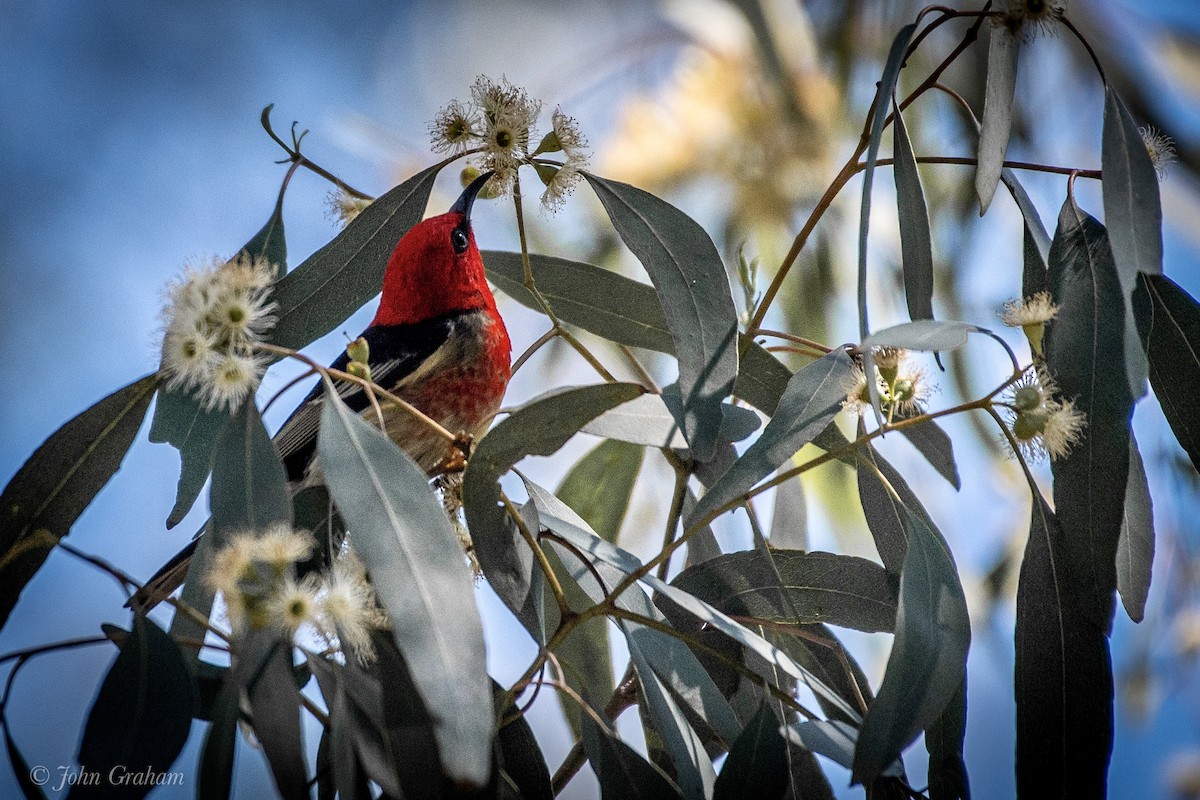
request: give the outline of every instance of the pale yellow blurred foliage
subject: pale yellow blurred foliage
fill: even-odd
[[[599,172],[658,193],[692,180],[715,177],[726,182],[731,190],[730,218],[745,221],[788,219],[795,203],[820,192],[828,178],[835,123],[841,104],[840,90],[820,68],[816,59],[809,20],[797,4],[764,3],[772,25],[771,36],[784,62],[789,84],[782,88],[764,65],[752,31],[734,11],[732,17],[706,3],[677,4],[672,18],[685,26],[693,41],[678,58],[673,75],[652,95],[633,96],[620,111],[617,129],[599,155]],[[722,15],[721,26],[706,26],[703,20]],[[718,29],[722,36],[703,36],[702,31]]]

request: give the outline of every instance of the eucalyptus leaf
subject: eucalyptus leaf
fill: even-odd
[[[701,738],[695,731],[652,667],[643,649],[644,641],[631,635],[627,640],[632,663],[638,676],[641,694],[645,699],[647,711],[675,768],[675,777],[685,798],[707,798],[712,796],[716,775]]]
[[[1018,206],[1023,218],[1025,231],[1034,245],[1043,265],[1047,262],[1049,252],[1051,244],[1051,238],[1046,229],[1036,208],[1013,170],[1006,167],[1001,174],[1001,181],[1006,185]]]
[[[713,800],[740,800],[744,798],[783,798],[788,785],[789,770],[787,742],[779,733],[780,724],[769,707],[764,705],[751,721],[730,750],[714,787]]]
[[[1101,157],[1103,176],[1103,199],[1105,222],[1126,306],[1125,329],[1126,341],[1125,364],[1134,398],[1144,396],[1148,368],[1145,350],[1138,344],[1132,299],[1140,274],[1161,274],[1163,255],[1162,229],[1163,225],[1158,175],[1142,136],[1128,109],[1111,84],[1106,84]]]
[[[552,550],[560,556],[574,583],[595,603],[603,602],[617,584],[642,564],[636,557],[598,537],[576,513],[543,487],[525,479],[526,488],[536,509],[539,524],[567,541],[569,548],[552,541]],[[688,706],[728,747],[741,732],[741,727],[727,701],[689,648],[681,640],[635,621],[623,620],[618,623],[627,639],[639,647],[656,672],[668,685],[672,693]],[[666,619],[640,587],[632,586],[614,602],[618,607],[658,622],[666,623]],[[580,556],[598,555],[598,559],[586,564],[579,561]]]
[[[1055,506],[1066,544],[1061,552],[1064,575],[1073,596],[1091,621],[1108,631],[1115,611],[1116,559],[1128,473],[1130,422],[1134,402],[1125,373],[1125,306],[1120,281],[1104,227],[1068,199],[1063,206],[1049,261],[1049,280],[1052,297],[1061,310],[1046,332],[1046,365],[1056,381],[1061,398],[1074,399],[1077,409],[1088,417],[1080,442],[1065,455],[1051,460]]]
[[[156,625],[141,615],[135,615],[132,628],[107,674],[89,713],[79,748],[78,761],[84,771],[107,777],[113,772],[157,774],[168,770],[181,751],[189,736],[194,695],[193,680],[174,641]],[[105,797],[110,795],[114,786],[106,781],[78,781],[69,792],[71,798]],[[122,797],[144,797],[154,786],[148,783],[144,785],[123,785]]]
[[[1135,295],[1135,307],[1138,330],[1147,347],[1151,385],[1176,439],[1187,453],[1195,467],[1200,470],[1200,386],[1200,304],[1174,282],[1164,275],[1141,275]]]
[[[214,442],[213,478],[210,493],[211,519],[198,539],[188,567],[183,592],[183,600],[206,617],[211,610],[214,593],[206,579],[216,553],[229,542],[233,534],[249,532],[260,533],[273,523],[291,523],[292,505],[285,471],[275,446],[266,430],[253,396],[248,396],[238,410],[228,417],[224,428]],[[172,621],[171,633],[174,637],[202,642],[207,631],[191,615],[177,613]],[[186,645],[183,652],[193,665],[198,658],[199,647]]]
[[[415,175],[381,196],[368,206],[335,237],[275,284],[272,296],[278,307],[277,320],[270,334],[270,341],[277,346],[300,349],[331,330],[379,292],[387,263],[400,238],[423,217],[434,181],[443,164],[436,164]]]
[[[1108,641],[1104,629],[1078,610],[1079,601],[1063,573],[1063,549],[1068,546],[1058,520],[1038,492],[1034,492],[1030,535],[1024,553],[1017,590],[1015,639],[1016,757],[1017,792],[1022,796],[1059,796],[1104,797],[1107,786],[1107,770],[1113,742],[1113,680]]]
[[[231,675],[240,697],[244,697],[250,724],[266,758],[280,796],[286,800],[301,800],[308,797],[299,693],[292,679],[291,640],[273,629],[251,629],[235,640],[236,657],[233,662]]]
[[[639,447],[624,442],[609,440],[602,443],[588,453],[568,472],[557,492],[559,498],[578,513],[592,529],[608,541],[615,543],[629,505],[632,491],[643,461],[644,451]],[[583,697],[607,697],[615,687],[607,623],[603,618],[585,621],[563,641],[556,654],[564,670],[567,683]],[[581,710],[575,700],[560,694],[559,699],[565,716],[577,738],[581,735]],[[572,580],[562,588],[578,589]],[[579,595],[587,602],[586,596],[579,589]]]
[[[644,394],[602,414],[581,428],[581,432],[643,446],[686,449],[688,444],[667,401],[668,396],[665,390],[663,394]],[[752,411],[723,402],[720,438],[727,441],[739,441],[749,436],[760,424],[758,416]]]
[[[147,375],[106,397],[65,424],[42,444],[20,468],[0,494],[0,570],[0,628],[6,623],[25,586],[39,570],[57,541],[68,534],[72,525],[119,468],[139,429],[158,383],[157,375]]]
[[[671,582],[675,587],[691,594],[733,617],[750,617],[783,624],[806,624],[825,623],[870,632],[893,631],[896,615],[896,597],[893,582],[882,567],[866,559],[817,551],[809,552],[773,549],[769,552],[775,569],[764,563],[762,553],[752,551],[724,554],[683,571]]]
[[[645,390],[634,384],[610,383],[560,391],[527,404],[498,424],[477,444],[464,475],[463,499],[466,518],[481,566],[492,588],[540,642],[544,637],[541,627],[541,598],[533,593],[533,555],[500,504],[499,478],[526,455],[549,455],[555,452],[584,425],[606,411],[641,394]]]
[[[907,50],[917,26],[910,23],[902,28],[893,39],[879,84],[871,114],[871,125],[863,172],[863,184],[859,227],[857,293],[859,317],[860,339],[866,339],[869,332],[867,308],[867,250],[873,180],[883,131],[896,88],[900,71],[903,66]]]
[[[515,705],[511,703],[507,708],[495,707],[497,718],[506,721],[497,732],[497,742],[501,763],[497,766],[511,777],[517,786],[521,800],[552,800],[554,795],[551,780],[544,757],[528,721],[523,713],[519,713]],[[493,695],[496,700],[505,695],[502,688],[493,681]]]
[[[815,719],[801,722],[790,727],[787,732],[788,738],[797,742],[806,749],[828,758],[848,770],[852,769],[857,741],[860,734],[859,730],[844,721]],[[897,760],[881,773],[885,776],[898,776],[903,774],[902,764]]]
[[[941,714],[925,731],[925,746],[929,755],[928,780],[930,800],[970,800],[970,786],[963,753],[966,728],[967,693],[965,675],[964,681]]]
[[[807,501],[801,477],[797,475],[778,485],[775,492],[770,530],[768,537],[771,546],[776,549],[791,550],[808,550]],[[782,468],[787,467],[786,461]]]
[[[1027,298],[1048,290],[1048,282],[1046,256],[1048,252],[1048,247],[1045,254],[1041,251],[1028,224],[1024,224],[1023,229],[1023,248],[1022,297]]]
[[[980,201],[980,216],[984,214],[990,205],[1001,176],[1012,124],[1012,108],[1015,91],[1018,60],[1021,42],[1019,33],[1002,26],[993,26],[989,42],[987,76],[979,142],[977,165],[975,176],[975,188]]]
[[[961,488],[961,481],[954,456],[952,440],[934,420],[927,420],[918,424],[902,428],[901,432],[905,437],[925,458],[931,466],[957,490]]]
[[[952,556],[942,538],[916,514],[906,508],[908,546],[901,574],[894,642],[880,689],[867,711],[856,743],[852,773],[853,783],[869,783],[882,774],[910,743],[939,717],[963,683],[971,633],[965,597]]]
[[[240,715],[237,688],[230,682],[224,680],[212,705],[211,722],[201,750],[197,780],[197,800],[225,800],[231,796],[233,777],[233,770]]]
[[[738,370],[737,316],[725,268],[709,236],[695,221],[673,206],[647,192],[627,184],[583,173],[605,208],[623,242],[642,263],[654,284],[672,336],[679,365],[679,382],[683,398],[685,435],[696,457],[706,461],[715,446],[721,418],[721,401],[731,393]]]
[[[181,464],[175,502],[166,522],[168,528],[172,528],[184,518],[194,504],[209,474],[215,440],[230,414],[218,409],[207,409],[195,394],[181,389],[170,390],[163,386],[159,392],[149,436],[151,442],[171,444],[180,451]],[[279,303],[278,289],[290,276],[285,276],[287,255],[282,214],[282,202],[286,185],[285,181],[275,207],[267,222],[239,251],[235,258],[245,256],[265,258],[276,276],[284,276],[273,286],[273,298]]]
[[[665,316],[652,287],[605,269],[593,265],[540,254],[529,254],[529,260],[538,290],[561,319],[614,342],[659,352],[674,353],[674,346]],[[519,253],[487,250],[482,253],[487,275],[497,288],[527,307],[540,312],[542,308],[532,293],[525,287],[522,259]]]
[[[792,377],[770,421],[759,437],[738,460],[701,498],[684,523],[687,528],[744,493],[794,455],[796,451],[826,429],[841,408],[852,380],[853,363],[844,349],[839,349],[810,364]]]
[[[917,351],[947,351],[954,350],[966,344],[969,333],[983,330],[968,323],[953,321],[917,320],[880,330],[866,337],[862,343],[863,348],[888,346]]]
[[[680,790],[666,774],[640,756],[637,752],[601,728],[589,715],[584,714],[583,742],[584,750],[592,764],[600,784],[602,800],[677,800],[683,796]]]
[[[1136,440],[1131,434],[1129,450],[1129,469],[1124,506],[1124,516],[1117,550],[1117,585],[1124,608],[1134,622],[1142,622],[1150,586],[1155,544],[1152,503],[1145,470]]]
[[[440,503],[430,489],[425,473],[388,437],[350,410],[327,381],[317,452],[329,490],[351,532],[350,541],[371,576],[379,601],[388,613],[394,640],[410,669],[417,688],[435,720],[434,731],[448,778],[469,785],[484,786],[490,773],[492,719],[481,621],[476,607],[471,574],[463,558],[461,546]]]
[[[933,318],[932,299],[934,284],[932,247],[928,210],[913,149],[900,111],[894,107],[894,175],[901,242],[902,266],[907,307],[912,320]]]
[[[708,603],[650,574],[639,577],[640,582],[677,605],[700,622],[723,633],[821,694],[854,719],[858,714],[845,703],[843,699],[785,653]],[[532,499],[538,504],[539,519],[578,551],[596,558],[596,567],[602,562],[627,575],[640,570],[643,565],[634,555],[603,540],[585,526],[569,509],[563,510],[561,502],[531,482],[525,481]],[[703,715],[719,735],[725,735],[725,726],[715,724],[711,715]],[[621,599],[640,597],[632,588]],[[634,607],[637,613],[647,615],[645,611]],[[575,573],[577,581],[583,573]]]

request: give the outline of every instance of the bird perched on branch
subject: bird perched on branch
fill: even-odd
[[[404,400],[450,432],[469,438],[482,436],[500,406],[510,375],[511,343],[487,280],[471,226],[472,205],[492,173],[483,173],[468,186],[448,212],[419,222],[399,240],[386,266],[378,312],[357,342],[330,365],[331,369],[369,374],[370,380]],[[274,440],[293,492],[324,482],[315,458],[323,392],[319,383],[277,432]],[[431,476],[444,469],[448,456],[453,460],[454,446],[436,428],[405,409],[383,401],[381,409],[386,433]],[[198,538],[161,569],[132,601],[143,608],[155,604],[183,583]],[[368,392],[359,384],[341,380],[334,385],[350,409],[376,417]],[[364,349],[366,369],[361,368]]]

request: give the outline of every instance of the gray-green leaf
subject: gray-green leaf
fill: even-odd
[[[943,540],[918,516],[907,508],[908,548],[901,575],[895,637],[882,684],[862,723],[855,749],[852,777],[854,783],[868,783],[883,773],[910,743],[936,720],[963,683],[971,633],[965,598],[953,558]]]
[[[609,215],[623,241],[645,267],[655,287],[672,336],[680,368],[679,382],[683,397],[685,435],[698,460],[708,460],[716,443],[721,419],[721,401],[731,393],[738,370],[737,316],[725,268],[708,234],[697,223],[674,206],[636,187],[584,173]]]
[[[327,381],[317,452],[328,487],[349,529],[351,544],[366,566],[381,604],[388,612],[394,639],[408,666],[418,691],[435,720],[434,732],[448,777],[468,785],[483,786],[491,770],[492,719],[491,694],[485,666],[486,654],[471,574],[445,512],[432,492],[423,471],[385,435],[347,408]]]
[[[1020,36],[1001,26],[992,28],[989,44],[987,76],[975,178],[976,192],[979,198],[981,216],[986,212],[993,198],[1001,173],[1009,139],[1020,43]]]
[[[57,541],[68,534],[73,523],[118,470],[139,429],[158,383],[158,375],[147,375],[106,397],[65,424],[42,444],[16,473],[0,495],[0,628],[6,622],[24,587],[40,568]]]

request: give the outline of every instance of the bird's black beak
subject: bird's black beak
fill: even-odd
[[[473,204],[479,193],[490,178],[494,175],[494,171],[487,171],[480,175],[468,185],[450,209],[450,212],[456,212],[464,215],[465,220],[469,222]]]

